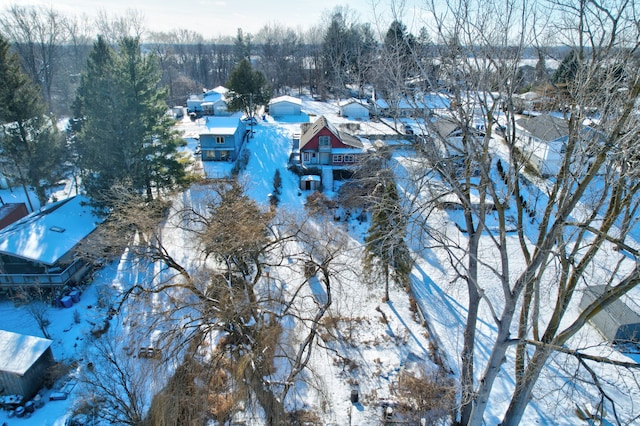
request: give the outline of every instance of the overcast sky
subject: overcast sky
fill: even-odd
[[[66,15],[85,15],[93,19],[99,10],[106,10],[109,15],[122,15],[129,9],[139,10],[144,15],[146,27],[152,31],[167,31],[185,28],[192,29],[207,38],[214,38],[220,35],[228,35],[235,36],[238,28],[242,28],[245,33],[255,33],[266,24],[279,23],[286,27],[306,29],[320,22],[323,12],[330,10],[339,5],[343,6],[348,4],[349,9],[357,13],[359,22],[391,21],[391,5],[394,0],[207,0],[105,0],[101,1],[87,0],[0,0],[0,9],[4,10],[11,4],[50,6]],[[410,10],[402,20],[410,27],[414,14]],[[420,0],[405,0],[404,3],[412,3]]]

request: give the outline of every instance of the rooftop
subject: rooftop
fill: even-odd
[[[0,253],[52,266],[82,240],[95,230],[102,219],[94,213],[88,199],[82,196],[75,196],[48,206],[23,218],[0,231]]]
[[[28,370],[52,344],[52,340],[33,336],[15,333],[4,330],[0,330],[0,371],[12,373],[23,376]]]

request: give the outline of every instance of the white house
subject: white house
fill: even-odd
[[[340,115],[344,117],[347,117],[358,120],[359,119],[368,119],[370,111],[366,101],[353,98],[349,98],[351,99],[344,100],[338,103]]]
[[[561,166],[568,139],[569,131],[568,122],[561,118],[552,116],[548,114],[522,118],[516,121],[516,145],[527,159],[531,166],[537,170],[541,175],[553,175],[557,174]]]
[[[269,114],[274,117],[280,116],[301,115],[301,107],[302,103],[301,99],[290,96],[282,96],[271,99],[268,105],[269,107]]]
[[[187,102],[187,113],[194,113],[198,115],[228,115],[226,100],[226,94],[229,90],[221,86],[219,86],[210,90],[204,90],[202,94],[196,95],[191,95]]]

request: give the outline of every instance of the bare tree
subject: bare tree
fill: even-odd
[[[124,191],[114,194],[115,201],[112,215],[92,245],[85,246],[84,252],[96,256],[105,256],[100,247],[110,247],[111,253],[122,254],[139,279],[136,284],[124,289],[120,312],[140,329],[157,331],[157,339],[162,342],[163,359],[174,359],[189,371],[199,371],[200,360],[194,364],[191,358],[204,354],[221,360],[215,366],[225,378],[218,397],[246,398],[247,393],[254,395],[272,425],[286,421],[285,402],[288,392],[305,372],[315,346],[322,319],[332,304],[332,289],[338,276],[346,270],[347,239],[345,234],[329,230],[332,224],[286,218],[274,219],[272,210],[263,211],[245,195],[238,183],[232,181],[215,183],[210,188],[212,196],[200,204],[172,207],[159,201],[147,202]],[[299,307],[299,301],[307,292],[309,276],[302,276],[305,265],[319,273],[318,285],[323,294],[312,309]],[[282,322],[285,318],[299,323],[305,334],[297,341],[282,333]],[[189,242],[187,258],[173,252],[168,243],[176,239]],[[278,277],[278,269],[294,270],[301,278],[295,282],[290,271],[286,283]],[[190,402],[183,400],[190,417],[202,415],[194,392],[194,411],[188,408]],[[182,380],[190,381],[197,376],[184,374],[175,378],[174,385]],[[276,370],[275,357],[284,358]],[[198,379],[209,384],[209,378],[198,375]]]
[[[638,191],[635,156],[628,150],[637,134],[638,122],[632,108],[640,90],[638,51],[638,27],[633,22],[637,7],[627,2],[614,2],[606,7],[596,2],[544,3],[549,9],[541,9],[542,4],[512,3],[501,5],[485,2],[463,1],[448,4],[446,9],[431,8],[432,27],[441,50],[440,77],[450,94],[451,106],[445,118],[458,130],[456,135],[442,133],[437,120],[426,118],[416,145],[424,159],[413,178],[414,185],[439,185],[430,201],[420,197],[414,207],[425,216],[434,212],[434,206],[449,206],[452,194],[463,218],[458,224],[461,231],[453,234],[427,220],[430,243],[442,250],[449,259],[456,278],[465,282],[468,302],[461,357],[461,424],[480,425],[500,370],[511,356],[515,363],[515,388],[509,408],[504,414],[503,424],[519,424],[540,376],[553,354],[560,352],[577,358],[597,393],[607,391],[588,364],[595,362],[617,364],[611,358],[587,358],[580,343],[572,340],[591,317],[638,285],[637,254],[629,232],[637,225]],[[517,116],[514,99],[520,62],[527,48],[534,47],[547,30],[567,36],[566,44],[579,54],[575,74],[561,91],[569,135],[562,149],[562,161],[551,179],[530,173],[532,157],[524,150],[516,132]],[[479,343],[476,331],[482,306],[495,326],[490,355],[484,359],[476,357]],[[576,312],[580,294],[594,282],[605,283],[607,290],[571,320],[568,312]],[[619,424],[635,417],[636,413],[620,413],[612,398],[605,398]],[[493,129],[498,122],[505,126],[505,138],[494,139]],[[541,15],[557,18],[557,22],[542,22]],[[589,112],[598,110],[597,121]],[[502,18],[487,21],[486,15]]]
[[[43,99],[47,105],[51,106],[53,98],[52,88],[60,68],[62,46],[69,40],[66,23],[66,18],[58,12],[51,8],[37,7],[29,7],[17,5],[12,5],[0,17],[0,25],[4,36],[13,42],[14,46],[20,57],[23,67],[35,84],[39,85]]]
[[[86,359],[91,360],[80,369],[79,379],[82,397],[75,402],[74,411],[95,419],[101,419],[111,424],[122,424],[134,426],[142,425],[150,397],[157,391],[156,387],[157,383],[161,383],[162,370],[158,368],[158,360],[139,357],[137,351],[129,353],[125,341],[121,337],[107,334],[92,341],[88,348]]]
[[[141,11],[133,9],[128,9],[123,15],[111,15],[103,9],[99,10],[95,20],[95,24],[97,28],[97,33],[102,36],[112,45],[116,45],[121,40],[126,37],[141,40],[146,32],[145,23],[145,17]]]

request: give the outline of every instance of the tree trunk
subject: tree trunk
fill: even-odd
[[[509,347],[510,325],[515,312],[514,308],[507,305],[507,309],[509,312],[504,315],[498,327],[498,335],[491,351],[491,356],[488,361],[486,369],[481,379],[471,417],[466,425],[473,426],[482,426],[484,413],[487,406],[492,387],[495,380],[505,359],[506,350]]]
[[[385,288],[384,286],[385,294],[385,302],[387,302],[390,300],[389,293],[389,265],[387,264],[386,263],[384,272],[385,282]]]
[[[471,235],[471,226],[472,222],[467,221],[468,227],[470,232],[468,258],[468,270],[467,285],[469,298],[467,320],[465,326],[463,341],[463,349],[461,355],[461,395],[460,424],[464,425],[468,424],[472,416],[474,409],[474,351],[478,312],[480,301],[481,300],[477,285],[477,279],[478,265],[477,261],[478,245],[478,240],[477,235]]]
[[[265,388],[260,377],[256,376],[254,372],[250,372],[249,382],[253,391],[254,391],[259,402],[265,413],[266,419],[266,424],[270,426],[278,426],[287,424],[285,411],[282,403],[270,390]]]
[[[508,409],[504,416],[501,426],[516,426],[520,424],[525,410],[531,398],[532,391],[537,381],[541,371],[551,353],[551,349],[537,348],[531,360],[528,365],[525,376],[519,382],[516,387]]]

